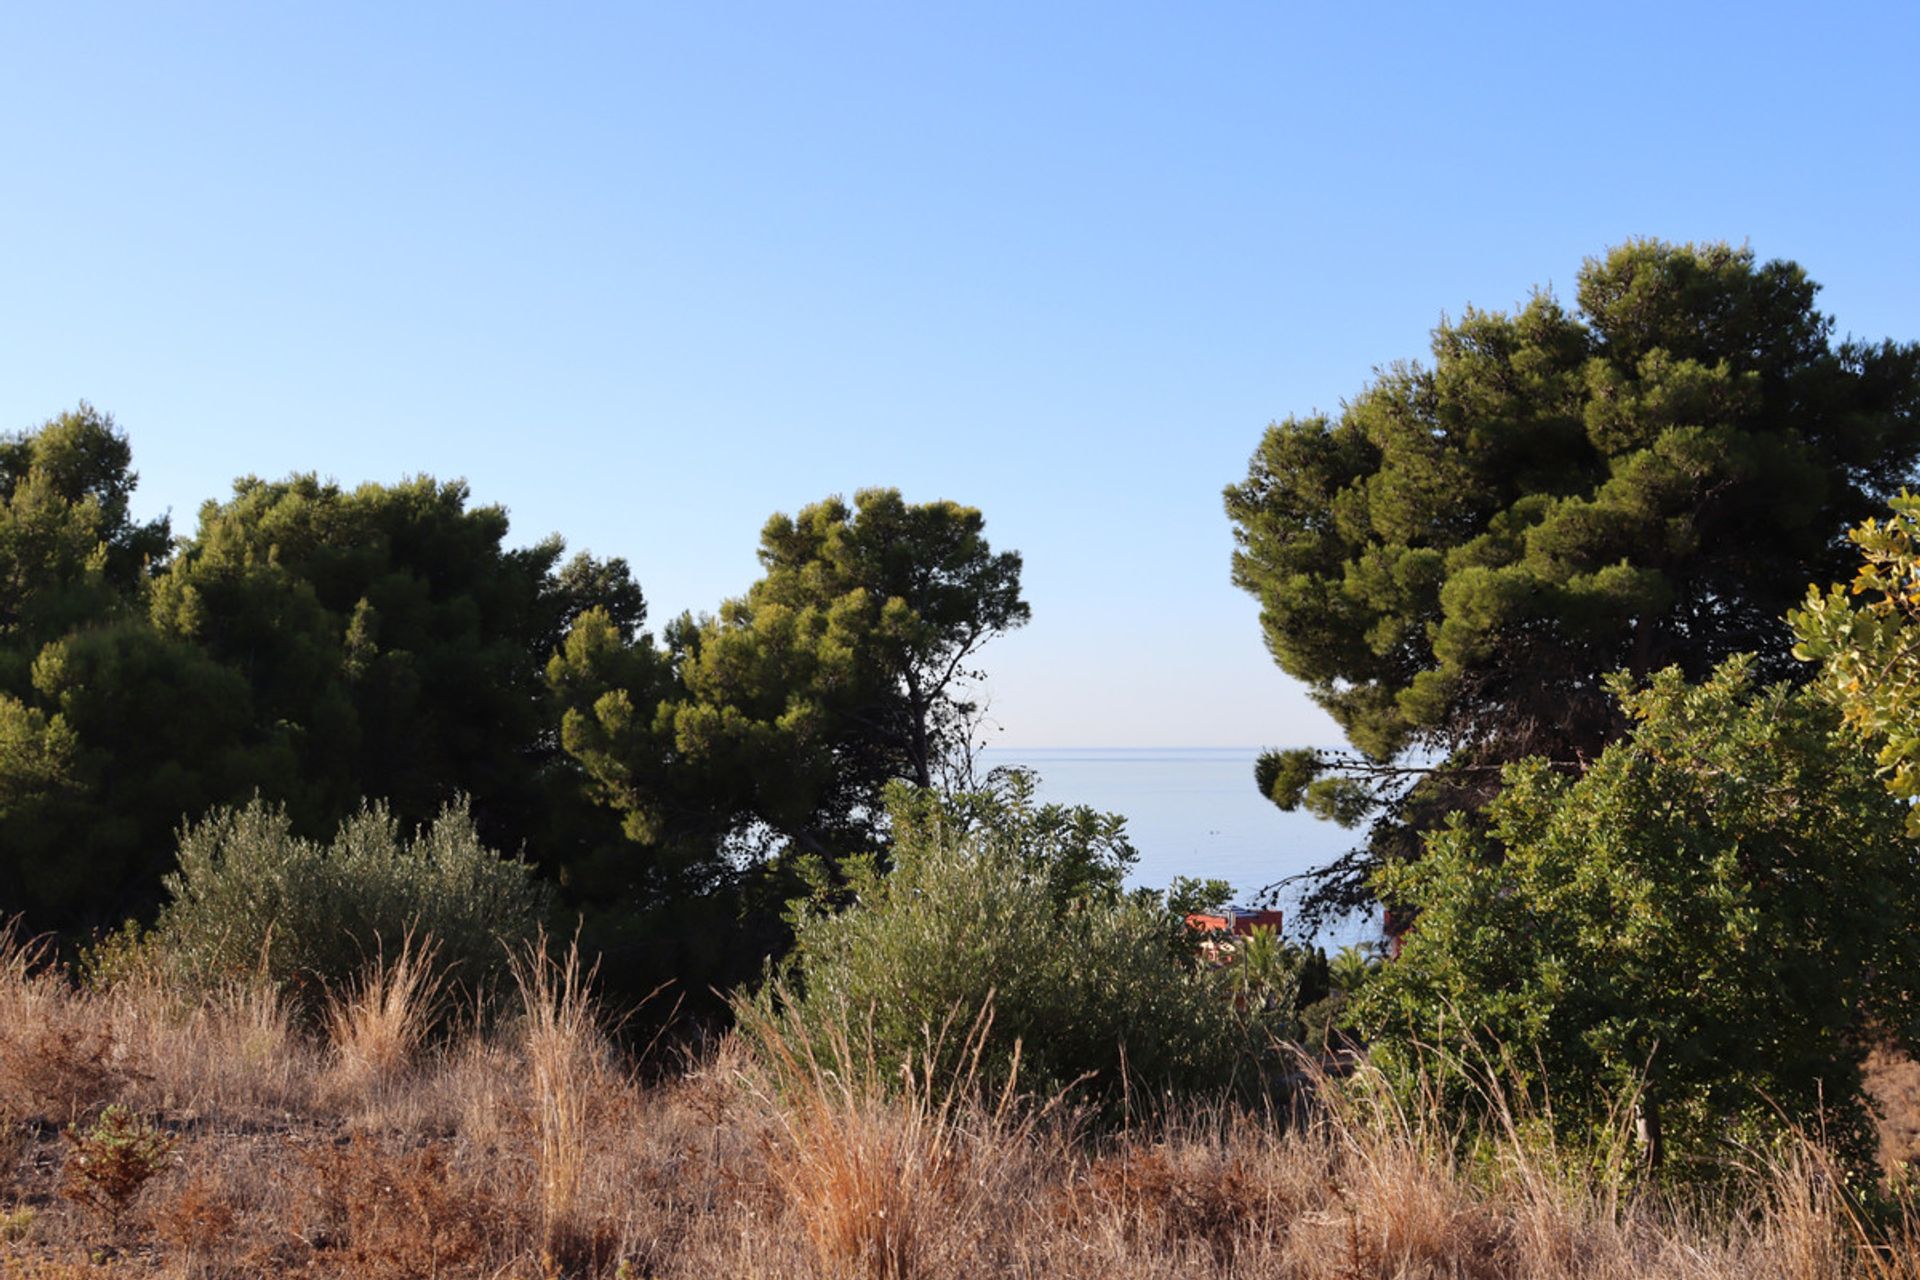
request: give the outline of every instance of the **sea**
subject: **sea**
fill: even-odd
[[[1124,815],[1128,836],[1141,855],[1129,879],[1135,887],[1165,888],[1176,876],[1219,879],[1233,884],[1237,902],[1251,905],[1273,886],[1329,862],[1353,846],[1361,835],[1301,812],[1283,813],[1257,791],[1253,778],[1256,748],[1042,748],[989,747],[979,751],[975,765],[980,772],[1000,766],[1021,766],[1036,774],[1038,799]],[[1380,937],[1380,922],[1376,916],[1356,916],[1324,926],[1311,940],[1327,947],[1370,943]],[[1287,914],[1286,935],[1304,941],[1293,910],[1300,888],[1279,888],[1276,904]]]

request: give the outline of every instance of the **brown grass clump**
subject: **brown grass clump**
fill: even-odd
[[[199,1260],[217,1252],[222,1244],[229,1240],[239,1221],[239,1208],[223,1178],[204,1170],[195,1173],[169,1202],[153,1211],[150,1218],[153,1234],[174,1254],[183,1273],[194,1274]]]
[[[1864,1068],[1866,1090],[1874,1102],[1882,1166],[1890,1174],[1900,1173],[1905,1167],[1920,1171],[1920,1062],[1893,1048],[1877,1047],[1869,1052]]]
[[[52,963],[49,942],[21,939],[16,922],[0,928],[0,1106],[18,1117],[34,1117],[56,1124],[70,1123],[113,1098],[137,1072],[115,1045],[110,1026],[91,1002],[72,990],[64,972]]]
[[[307,1256],[282,1255],[283,1265],[301,1262],[320,1274],[345,1275],[376,1280],[494,1275],[524,1249],[525,1225],[510,1204],[485,1183],[453,1164],[448,1144],[434,1141],[412,1150],[400,1150],[358,1134],[346,1144],[303,1154],[299,1164],[308,1190],[298,1206],[297,1238]]]
[[[580,1211],[593,1141],[588,1127],[596,1103],[620,1092],[620,1084],[607,1069],[607,1047],[601,1035],[590,993],[592,972],[583,972],[577,944],[570,945],[561,960],[547,956],[543,936],[512,964],[522,1002],[527,1088],[535,1136],[539,1217],[543,1246],[551,1257],[574,1264],[606,1254],[608,1243],[591,1229]]]
[[[0,1280],[107,1280],[139,1274],[134,1267],[121,1258],[84,1256],[70,1259],[30,1256],[0,1256]]]
[[[444,988],[442,976],[434,968],[438,947],[430,938],[417,943],[410,933],[404,940],[399,955],[390,962],[377,955],[366,968],[359,982],[343,995],[328,995],[325,1020],[336,1059],[332,1080],[347,1093],[362,1093],[394,1083],[410,1068],[434,1025]]]
[[[881,1078],[872,1053],[859,1052],[844,1029],[832,1037],[826,1061],[792,1016],[742,1009],[772,1077],[762,1094],[777,1122],[777,1135],[767,1145],[767,1163],[825,1274],[899,1280],[981,1264],[992,1207],[1025,1164],[1043,1112],[1015,1105],[1014,1074],[997,1098],[982,1097],[977,1070],[992,1015],[986,1010],[966,1033],[961,1057],[968,1067],[945,1081],[935,1074],[940,1036],[932,1036],[922,1062],[905,1068],[898,1082]]]

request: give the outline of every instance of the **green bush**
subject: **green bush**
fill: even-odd
[[[1409,1081],[1433,1073],[1468,1106],[1478,1106],[1489,1062],[1568,1138],[1608,1140],[1631,1099],[1649,1119],[1646,1160],[1665,1151],[1707,1159],[1734,1137],[1753,1144],[1809,1130],[1866,1168],[1874,1136],[1860,1071],[1872,1043],[1920,1050],[1920,869],[1905,824],[1907,805],[1886,795],[1870,755],[1814,693],[1756,683],[1747,658],[1730,659],[1696,685],[1671,668],[1635,687],[1624,675],[1610,681],[1631,730],[1574,777],[1539,759],[1509,766],[1482,822],[1459,819],[1428,838],[1424,858],[1385,870],[1375,882],[1383,899],[1418,915],[1398,959],[1368,975],[1348,1009],[1381,1063]]]
[[[965,1033],[991,1003],[980,1063],[983,1083],[997,1087],[1015,1068],[1020,1089],[1047,1094],[1079,1083],[1098,1100],[1113,1102],[1129,1084],[1143,1096],[1166,1089],[1207,1090],[1228,1084],[1255,1027],[1238,1013],[1224,984],[1188,963],[1179,944],[1180,923],[1158,894],[1124,894],[1120,881],[1133,855],[1115,818],[1032,802],[1030,783],[1016,779],[988,793],[943,800],[898,788],[888,796],[894,836],[890,873],[872,856],[847,863],[851,905],[836,912],[817,900],[798,908],[792,988],[783,987],[795,1018],[824,1056],[842,1036],[889,1074],[930,1057],[938,1072],[961,1068]]]
[[[503,858],[481,843],[464,799],[446,807],[434,823],[406,839],[384,805],[370,804],[343,823],[329,845],[296,836],[284,809],[256,799],[243,808],[220,810],[181,832],[178,869],[164,880],[172,901],[162,911],[157,931],[160,949],[170,960],[205,981],[260,971],[307,1000],[358,975],[372,957],[397,954],[406,935],[433,938],[444,970],[453,980],[478,985],[503,968],[509,949],[533,937],[547,910],[548,892],[525,861]]]

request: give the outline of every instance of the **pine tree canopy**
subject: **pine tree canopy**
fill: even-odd
[[[1268,428],[1243,482],[1225,491],[1236,540],[1233,580],[1259,600],[1266,643],[1282,670],[1306,683],[1361,754],[1361,770],[1413,757],[1452,763],[1455,800],[1492,786],[1497,764],[1531,755],[1572,762],[1590,758],[1626,728],[1603,682],[1615,670],[1643,676],[1671,666],[1698,680],[1733,653],[1756,653],[1760,679],[1798,678],[1782,616],[1814,583],[1845,576],[1848,527],[1876,511],[1913,476],[1920,445],[1920,345],[1833,339],[1833,322],[1813,307],[1817,286],[1793,262],[1758,263],[1749,249],[1635,240],[1583,264],[1572,310],[1545,290],[1511,313],[1472,309],[1434,330],[1431,365],[1390,364],[1336,414],[1289,418]],[[1258,781],[1277,802],[1354,820],[1368,807],[1321,776],[1324,760],[1280,752],[1263,760]]]

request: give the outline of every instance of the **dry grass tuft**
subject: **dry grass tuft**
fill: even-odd
[[[111,1027],[90,1000],[72,989],[64,972],[54,964],[48,941],[22,939],[15,921],[0,928],[0,1106],[19,1117],[35,1117],[54,1124],[68,1124],[113,1099],[139,1072],[116,1046]]]
[[[361,1094],[396,1083],[412,1066],[438,1015],[444,988],[443,976],[434,968],[438,946],[430,938],[417,942],[410,933],[403,941],[399,955],[389,964],[382,955],[371,961],[359,982],[343,996],[328,995],[326,1022],[336,1061],[332,1077],[336,1086],[349,1094]]]
[[[598,1024],[596,1008],[590,995],[593,973],[583,970],[576,942],[557,960],[547,954],[544,935],[513,961],[513,974],[522,1000],[526,1081],[536,1139],[539,1214],[543,1245],[549,1256],[571,1266],[605,1255],[609,1246],[604,1233],[592,1230],[580,1211],[591,1153],[590,1118],[597,1102],[621,1090],[608,1068],[608,1048]]]
[[[257,1118],[307,1108],[321,1076],[321,1053],[297,1028],[277,989],[262,978],[232,982],[193,998],[146,982],[124,984],[90,998],[97,1002],[119,1050],[146,1068],[140,1077],[128,1082],[121,1096],[144,1109],[190,1114],[244,1113]]]
[[[34,1133],[28,1123],[6,1106],[0,1104],[0,1193],[10,1188],[23,1162],[34,1143]]]
[[[1294,1207],[1286,1193],[1245,1151],[1210,1143],[1185,1144],[1162,1141],[1147,1145],[1126,1141],[1115,1151],[1094,1158],[1083,1173],[1059,1192],[1061,1223],[1072,1231],[1100,1222],[1119,1229],[1131,1248],[1170,1248],[1189,1241],[1204,1245],[1216,1265],[1229,1266],[1261,1222],[1290,1216]]]
[[[992,1012],[984,1011],[963,1037],[963,1070],[942,1081],[934,1072],[942,1036],[954,1033],[952,1023],[933,1036],[920,1063],[906,1068],[898,1082],[881,1078],[872,1053],[859,1051],[844,1031],[832,1036],[826,1060],[791,1016],[743,1008],[753,1039],[765,1055],[771,1078],[760,1094],[778,1123],[767,1149],[768,1173],[784,1194],[825,1274],[902,1280],[978,1263],[990,1207],[1025,1165],[1045,1111],[1016,1105],[1017,1067],[998,1098],[982,1097],[978,1071]]]

